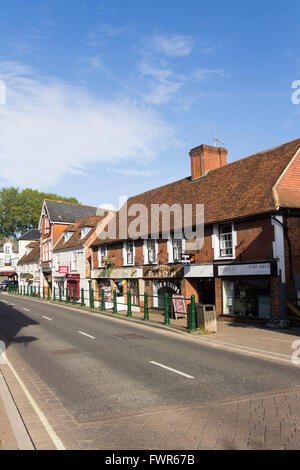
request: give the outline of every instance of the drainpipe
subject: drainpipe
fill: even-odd
[[[285,274],[281,272],[280,295],[280,319],[279,326],[282,328],[286,328],[289,326],[289,322],[287,312],[287,292]],[[284,239],[286,239],[288,247],[289,265],[289,295],[291,295],[292,289],[293,272],[292,265],[292,259],[291,242],[288,234],[287,216],[283,219],[283,223],[274,216],[271,218],[282,227],[282,231]],[[283,257],[284,269],[285,267],[285,260]],[[284,253],[284,245],[283,247],[283,255]]]

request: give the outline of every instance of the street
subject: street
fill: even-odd
[[[62,408],[71,417],[68,421],[68,431],[64,435],[58,421],[52,423],[62,441],[72,447],[71,436],[77,448],[108,449],[173,449],[296,448],[299,444],[300,379],[298,370],[295,366],[240,354],[226,350],[215,349],[184,336],[101,316],[85,314],[71,308],[0,294],[0,335],[4,337],[8,347],[8,358],[11,344],[23,364],[27,382],[32,375],[31,385],[36,381],[44,385],[45,397],[41,394],[37,401],[41,409],[47,404],[46,410]],[[22,368],[17,369],[22,376]]]

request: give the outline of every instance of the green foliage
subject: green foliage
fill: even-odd
[[[13,187],[3,187],[0,191],[0,239],[17,236],[31,229],[38,227],[43,201],[45,199],[50,199],[78,203],[77,199],[72,197],[70,198],[62,197],[56,194],[40,192],[37,190],[30,189],[28,188],[21,191],[17,188]]]

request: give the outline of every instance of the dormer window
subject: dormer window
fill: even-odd
[[[91,227],[85,227],[87,226],[81,228],[81,238],[85,238],[87,236],[91,229]]]
[[[10,254],[11,252],[11,245],[5,245],[5,252],[6,254]]]
[[[72,232],[65,232],[64,237],[64,242],[66,242],[71,238],[72,234]]]

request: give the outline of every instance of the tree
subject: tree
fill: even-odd
[[[50,199],[68,202],[78,203],[77,199],[73,197],[70,198],[62,197],[56,194],[40,192],[29,188],[19,191],[19,189],[14,187],[3,187],[0,191],[0,239],[8,237],[15,237],[33,228],[37,228],[44,199]]]

